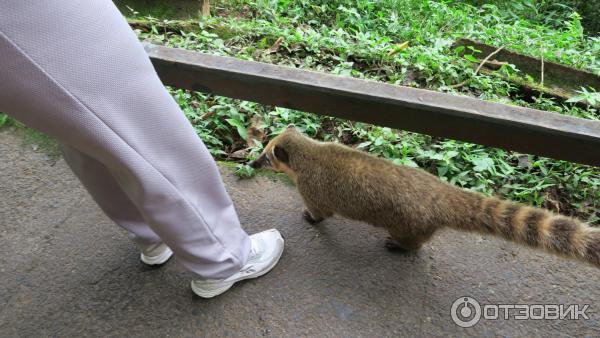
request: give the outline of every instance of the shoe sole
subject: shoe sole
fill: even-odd
[[[236,283],[240,281],[248,279],[252,279],[260,277],[271,271],[277,264],[283,253],[283,249],[278,255],[276,259],[265,269],[255,274],[248,275],[240,278],[234,281],[229,282],[225,284],[221,287],[217,289],[209,290],[197,288],[194,284],[192,280],[191,287],[193,292],[200,297],[205,298],[211,298],[219,295],[225,292],[229,289]]]
[[[155,265],[161,265],[168,261],[171,257],[173,253],[171,249],[167,248],[163,253],[157,256],[150,257],[143,254],[139,255],[142,262],[148,265],[154,266]]]

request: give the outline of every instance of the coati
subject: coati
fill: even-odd
[[[411,251],[417,250],[434,235],[437,230],[444,227],[496,235],[515,242],[600,265],[600,229],[592,228],[578,220],[541,209],[526,206],[458,188],[420,169],[399,165],[340,144],[315,141],[302,134],[291,125],[285,131],[270,141],[256,160],[249,164],[255,168],[268,168],[285,173],[293,180],[305,203],[304,216],[310,223],[316,223],[335,214],[387,229],[392,239],[385,246]]]

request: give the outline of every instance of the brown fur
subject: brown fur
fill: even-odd
[[[276,137],[267,145],[259,158],[250,165],[254,167],[268,167],[288,174],[295,183],[305,203],[305,216],[311,223],[318,222],[335,214],[387,229],[396,245],[406,250],[418,250],[439,229],[444,227],[496,235],[512,241],[555,253],[578,258],[600,266],[600,230],[590,227],[578,220],[555,214],[542,209],[525,206],[457,188],[420,169],[396,165],[391,162],[339,144],[318,142],[299,133],[292,126]]]

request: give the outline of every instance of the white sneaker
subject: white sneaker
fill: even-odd
[[[158,244],[144,245],[140,244],[136,244],[141,252],[140,258],[142,262],[148,265],[160,265],[164,263],[169,260],[173,253],[171,249],[167,245],[163,243],[156,243]]]
[[[282,254],[284,247],[284,241],[277,229],[271,229],[250,236],[251,244],[251,251],[250,256],[246,264],[240,271],[225,279],[219,280],[212,279],[198,280],[191,281],[191,287],[194,293],[203,298],[210,298],[223,293],[233,286],[233,284],[241,280],[259,277],[270,271],[278,262]]]

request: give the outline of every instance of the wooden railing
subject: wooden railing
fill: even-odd
[[[572,117],[544,111],[483,101],[477,99],[353,78],[343,77],[286,67],[207,54],[147,44],[145,48],[163,82],[167,85],[271,105],[289,108],[437,136],[591,165],[600,166],[600,122]]]

